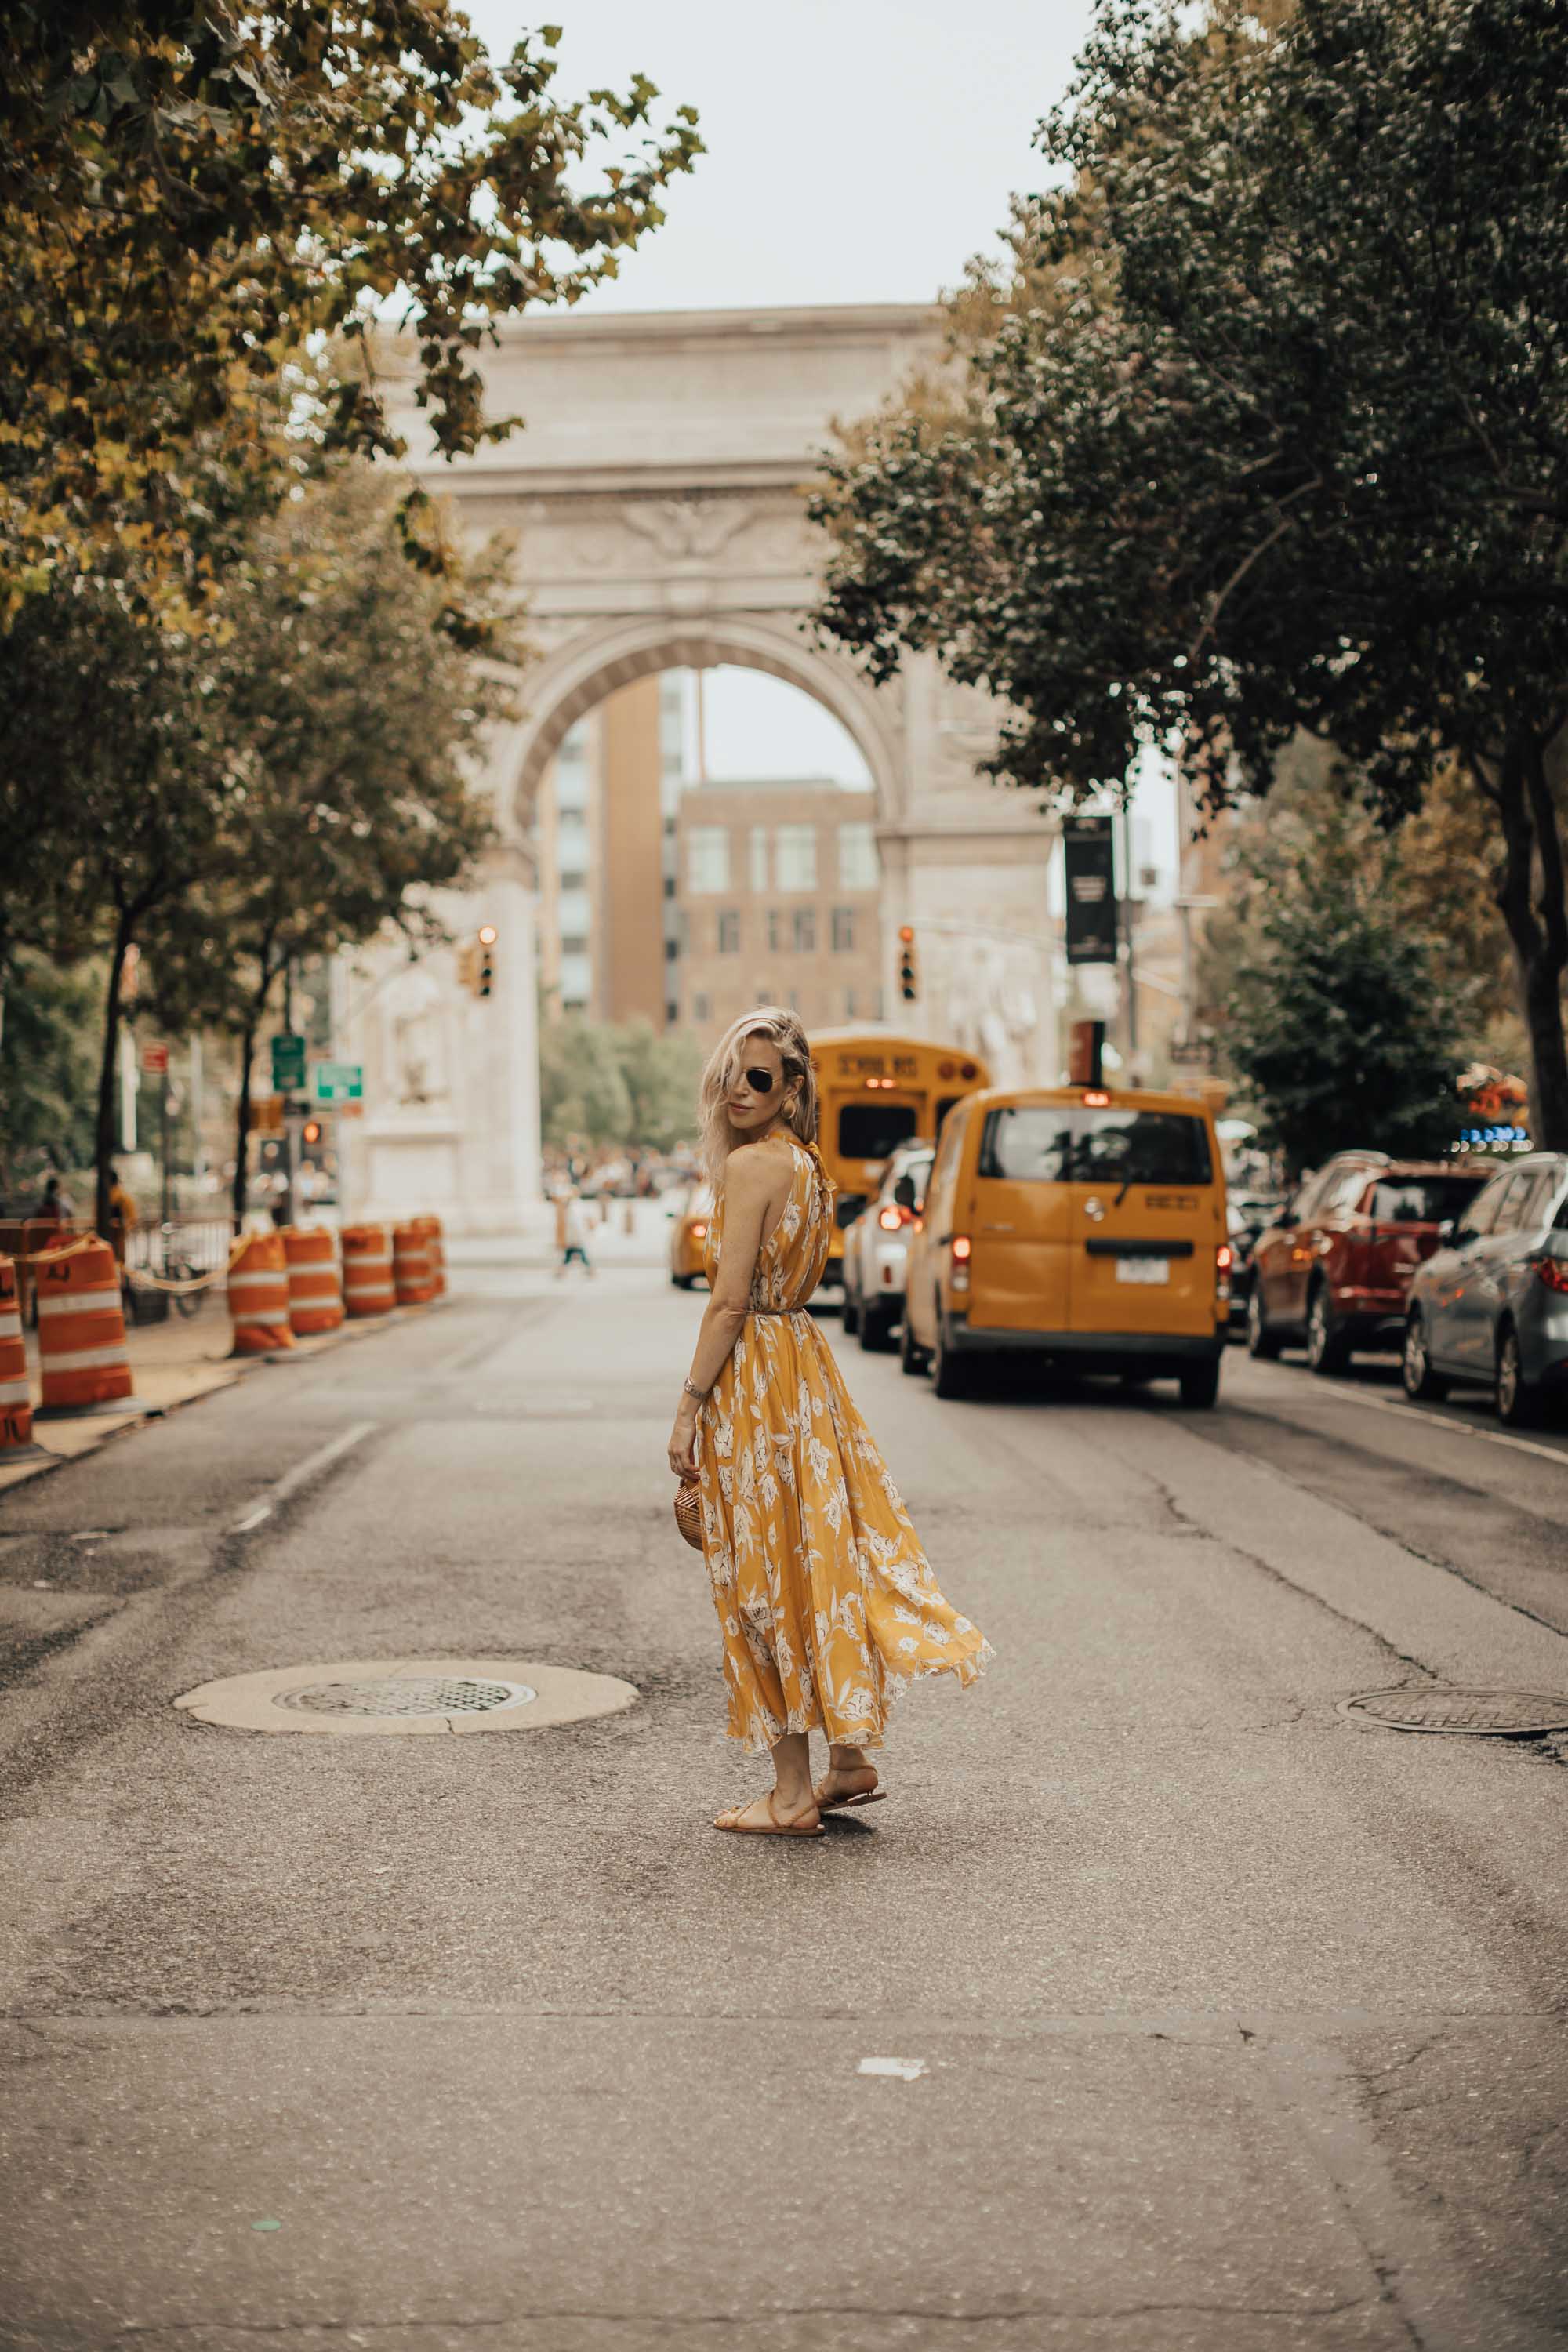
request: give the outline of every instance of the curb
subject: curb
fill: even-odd
[[[122,1433],[161,1420],[208,1396],[228,1390],[243,1379],[276,1363],[301,1364],[348,1342],[360,1340],[415,1315],[426,1315],[447,1307],[450,1297],[444,1297],[416,1308],[395,1308],[383,1316],[345,1322],[337,1332],[299,1341],[293,1349],[271,1351],[264,1355],[204,1360],[212,1371],[228,1376],[206,1380],[160,1404],[149,1404],[132,1397],[118,1414],[111,1406],[103,1426],[92,1433],[91,1441],[71,1454],[57,1454],[46,1446],[36,1446],[31,1453],[10,1461],[0,1456],[0,1496],[29,1481],[84,1459]]]

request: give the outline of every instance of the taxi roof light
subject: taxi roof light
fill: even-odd
[[[1085,1107],[1110,1108],[1110,1093],[1097,1088],[1085,1091],[1082,1100]]]

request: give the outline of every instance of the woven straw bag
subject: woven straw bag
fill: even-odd
[[[700,1494],[697,1480],[682,1478],[677,1488],[673,1506],[676,1523],[681,1536],[690,1547],[699,1550],[702,1549]]]

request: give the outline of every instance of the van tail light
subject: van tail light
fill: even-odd
[[[878,1218],[879,1226],[884,1231],[894,1232],[900,1230],[907,1213],[896,1206],[889,1204],[879,1211]]]
[[[1542,1256],[1535,1261],[1536,1278],[1548,1289],[1557,1294],[1568,1294],[1568,1260],[1552,1256]]]
[[[953,1234],[951,1244],[951,1288],[955,1293],[968,1292],[970,1285],[970,1264],[972,1254],[972,1238],[963,1234]]]
[[[700,1240],[705,1237],[708,1228],[705,1222],[694,1222],[690,1229],[692,1238]]]
[[[1235,1260],[1233,1249],[1228,1244],[1221,1244],[1215,1247],[1215,1295],[1218,1299],[1228,1299],[1230,1292],[1230,1277]]]

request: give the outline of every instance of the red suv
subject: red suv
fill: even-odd
[[[1274,1358],[1287,1343],[1304,1339],[1310,1366],[1326,1375],[1342,1370],[1354,1349],[1395,1349],[1402,1345],[1408,1288],[1415,1268],[1439,1247],[1440,1228],[1458,1218],[1492,1171],[1448,1162],[1397,1160],[1372,1150],[1338,1153],[1311,1176],[1256,1242],[1247,1326],[1247,1345],[1253,1356]]]

